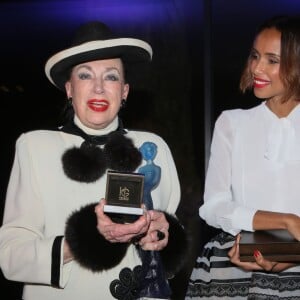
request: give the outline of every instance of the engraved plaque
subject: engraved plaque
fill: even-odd
[[[107,203],[104,207],[104,212],[110,216],[114,222],[122,223],[126,223],[135,221],[139,216],[143,214],[143,209],[141,208],[143,196],[144,184],[144,175],[139,173],[116,172],[112,171],[108,171],[107,175],[106,192],[106,199]]]

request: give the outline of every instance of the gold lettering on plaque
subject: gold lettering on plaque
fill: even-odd
[[[129,199],[130,194],[130,190],[126,187],[120,187],[119,192],[119,200],[126,201],[130,200]]]

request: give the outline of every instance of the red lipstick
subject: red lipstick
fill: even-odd
[[[256,88],[262,88],[268,85],[269,85],[270,82],[269,81],[258,78],[255,77],[253,80],[253,86]]]
[[[107,110],[109,106],[109,102],[107,100],[101,99],[91,99],[87,101],[87,104],[90,109],[96,112],[103,112]]]

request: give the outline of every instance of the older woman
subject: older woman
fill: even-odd
[[[48,79],[57,87],[66,92],[71,119],[55,131],[38,130],[22,134],[17,140],[15,158],[8,186],[3,225],[0,230],[0,265],[5,277],[11,280],[24,282],[23,300],[82,299],[89,300],[110,299],[167,298],[171,297],[167,279],[179,270],[184,252],[186,240],[184,231],[174,215],[180,199],[180,187],[176,170],[170,150],[165,142],[157,135],[149,132],[125,130],[117,114],[129,95],[129,86],[125,77],[125,65],[133,68],[135,63],[145,63],[151,60],[152,50],[149,44],[139,39],[115,37],[105,24],[98,22],[89,22],[78,29],[72,46],[52,56],[46,63],[45,70]],[[116,223],[104,212],[107,170],[134,173],[143,166],[142,157],[138,149],[145,142],[154,143],[157,147],[156,163],[161,169],[160,183],[152,190],[153,210],[146,210],[134,223],[124,224]],[[157,273],[149,276],[144,253],[155,253]]]

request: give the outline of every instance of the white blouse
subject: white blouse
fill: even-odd
[[[253,231],[252,222],[256,210],[264,210],[278,212],[292,213],[300,215],[300,105],[296,106],[286,118],[279,118],[263,103],[249,110],[235,109],[222,112],[216,122],[212,141],[210,158],[206,177],[204,197],[204,203],[199,210],[200,216],[210,225],[223,230],[234,235],[243,230]]]

